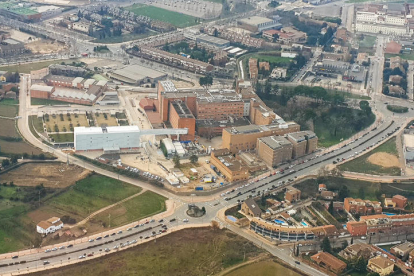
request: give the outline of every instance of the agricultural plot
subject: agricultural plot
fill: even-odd
[[[0,136],[3,137],[9,137],[18,138],[20,137],[19,134],[16,129],[15,125],[15,121],[13,120],[6,119],[0,118]]]
[[[0,145],[1,153],[10,154],[23,154],[25,153],[38,155],[42,153],[42,151],[23,141],[19,142],[11,142],[0,139]]]
[[[115,117],[110,116],[110,114],[106,113],[95,113],[95,118],[97,122],[97,126],[103,126],[101,125],[112,126],[118,126],[118,125],[117,121]]]
[[[152,19],[161,21],[169,23],[179,28],[183,28],[191,26],[196,25],[196,18],[188,15],[179,13],[156,7],[152,6],[143,5],[137,4],[132,5],[126,8],[127,10],[131,11],[137,15],[142,15],[150,17]]]
[[[0,103],[0,116],[9,117],[15,117],[18,113],[18,105],[10,105],[4,104],[4,105]]]

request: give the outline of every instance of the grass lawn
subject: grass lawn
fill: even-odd
[[[182,28],[192,26],[198,24],[195,22],[196,18],[191,16],[179,13],[152,6],[143,5],[139,4],[135,4],[124,9],[134,12],[137,15],[142,15],[147,16],[153,19],[169,23],[177,27]]]
[[[345,140],[358,132],[346,127],[338,129],[336,137],[332,132],[332,126],[328,124],[319,117],[314,120],[314,131],[318,138],[318,145],[324,147],[328,147],[339,143],[341,139]],[[339,118],[343,117],[346,112],[353,112],[356,110],[350,109],[331,109],[329,112],[329,117],[335,117]],[[374,123],[375,119],[375,115],[372,113],[370,117],[364,122],[366,124],[362,127],[365,128]]]
[[[103,80],[107,81],[108,79],[103,76],[100,74],[94,74],[92,78],[98,81]]]
[[[18,105],[13,105],[3,104],[5,105],[0,104],[0,116],[9,117],[15,117],[18,113]]]
[[[404,113],[408,112],[408,107],[401,106],[395,105],[387,105],[387,109],[392,112],[399,113]]]
[[[85,218],[89,214],[106,206],[117,202],[125,198],[141,191],[141,188],[110,178],[101,175],[95,174],[77,182],[66,191],[58,196],[49,200],[46,205],[41,207],[39,210],[47,213],[54,213],[56,217],[68,214],[77,219]]]
[[[50,61],[45,61],[33,63],[25,63],[18,65],[2,66],[0,67],[0,71],[9,71],[23,73],[30,73],[30,71],[34,70],[38,70],[46,67],[52,64],[59,64],[62,62],[66,62],[69,60],[48,60]],[[73,61],[78,61],[76,60],[70,60]]]
[[[344,98],[353,99],[367,100],[371,100],[371,97],[362,95],[354,94],[349,92],[341,91],[331,90],[327,90],[328,94],[332,95],[337,94],[343,96]]]
[[[374,36],[364,35],[364,39],[359,43],[360,47],[365,48],[372,48],[374,45],[376,41],[376,37]]]
[[[16,138],[20,137],[20,136],[15,126],[15,120],[12,120],[0,118],[0,136],[9,137],[16,137]],[[1,148],[1,150],[6,150],[2,148]]]
[[[58,134],[49,134],[50,137],[53,138],[54,142],[57,143],[74,142],[74,134],[72,133],[60,133]]]
[[[98,126],[103,126],[101,125],[105,124],[108,126],[118,126],[118,124],[115,117],[113,117],[108,113],[96,113],[94,114],[97,122]],[[106,118],[105,116],[106,114]]]
[[[166,198],[150,191],[147,191],[142,194],[123,203],[113,207],[101,213],[92,219],[92,222],[101,224],[108,221],[108,215],[111,214],[111,227],[115,227],[119,226],[141,219],[145,217],[149,217],[158,213],[162,212],[166,210],[165,202]]]
[[[87,115],[81,114],[71,114],[68,118],[67,114],[63,114],[63,116],[57,115],[49,115],[47,118],[45,115],[45,120],[46,128],[48,132],[57,132],[55,128],[55,125],[57,125],[60,132],[73,132],[74,127],[81,126],[89,126],[86,116]],[[62,120],[63,117],[63,122]]]
[[[277,56],[262,54],[258,53],[260,54],[255,54],[249,57],[250,58],[255,58],[259,60],[260,61],[266,61],[274,63],[280,63],[284,65],[288,66],[291,61],[291,58],[285,57]]]
[[[234,270],[229,273],[225,274],[225,276],[249,276],[253,275],[268,276],[280,275],[289,276],[299,276],[302,275],[274,261],[269,260],[267,261],[263,261],[246,265],[241,267]]]
[[[31,115],[33,116],[29,116],[30,121],[29,125],[32,124],[36,130],[37,131],[40,133],[43,133],[44,131],[43,125],[43,121],[42,119],[37,117],[36,115]]]
[[[0,105],[18,105],[19,103],[18,98],[17,100],[11,99],[4,99],[0,101]]]
[[[414,52],[413,52],[409,54],[385,54],[385,58],[396,57],[394,56],[399,56],[402,58],[400,59],[410,60],[414,60]]]
[[[376,153],[382,153],[380,152],[388,153],[394,155],[398,157],[398,152],[396,146],[396,138],[394,137],[389,140],[380,146],[365,154],[357,158],[339,166],[340,170],[346,171],[362,173],[378,175],[386,175],[399,176],[401,172],[399,167],[383,167],[372,163],[367,160],[370,156]]]
[[[62,101],[46,99],[35,98],[31,98],[31,105],[70,105],[71,103],[66,102]]]
[[[57,269],[48,271],[48,276],[97,275],[110,275],[114,276],[129,275],[166,275],[173,276],[184,275],[188,276],[205,275],[216,275],[224,269],[243,262],[262,253],[263,251],[245,239],[229,231],[223,230],[213,230],[209,227],[205,228],[184,229],[170,234],[163,237],[157,238],[156,242],[152,241],[121,251],[116,254],[110,254],[104,257]],[[43,272],[33,274],[33,276],[45,275]]]
[[[114,203],[141,191],[141,188],[110,178],[101,175],[95,174],[83,179],[66,189],[57,189],[47,188],[45,195],[41,199],[42,204],[40,209],[37,204],[38,200],[38,190],[34,187],[17,186],[13,187],[0,186],[0,194],[3,198],[0,201],[0,253],[3,253],[29,247],[33,244],[39,244],[41,240],[40,236],[33,230],[39,221],[54,216],[60,217],[67,215],[78,220],[85,218],[89,213]],[[19,197],[18,201],[13,199]]]
[[[114,36],[108,37],[101,39],[94,40],[93,42],[98,43],[105,43],[109,44],[116,43],[120,43],[135,40],[145,38],[151,36],[157,35],[159,33],[152,30],[147,30],[149,31],[143,34],[135,34],[131,33],[127,34],[124,34],[120,36]]]

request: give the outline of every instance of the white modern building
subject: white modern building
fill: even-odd
[[[62,228],[63,228],[63,222],[57,217],[53,217],[49,219],[48,220],[39,222],[37,225],[37,232],[41,234],[46,234],[52,233]]]
[[[74,127],[74,145],[76,151],[101,150],[108,152],[118,152],[123,149],[136,149],[141,147],[141,136],[146,135],[174,135],[187,134],[189,129],[153,129],[141,130],[136,126],[110,126],[106,127]]]

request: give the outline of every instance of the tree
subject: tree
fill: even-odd
[[[354,266],[354,269],[359,272],[366,272],[366,270],[367,262],[363,259],[365,258],[359,257],[356,262]]]
[[[342,249],[346,249],[344,248],[348,247],[348,245],[349,245],[347,240],[344,240],[342,243]]]
[[[201,210],[203,213],[204,215],[206,212],[206,210],[204,206],[201,208]]]
[[[329,238],[328,237],[324,237],[323,241],[322,239],[321,247],[322,251],[326,252],[331,253],[332,250]]]
[[[299,246],[296,246],[296,257],[298,257],[300,252],[299,251]]]
[[[11,163],[13,164],[17,163],[18,157],[17,155],[13,155],[11,158]]]
[[[189,159],[191,160],[189,161],[193,164],[196,164],[198,161],[198,156],[196,155],[191,155]]]
[[[353,238],[352,236],[350,243],[352,246],[353,242]]]
[[[213,32],[214,37],[218,37],[218,33],[219,34],[217,29],[215,28]]]
[[[328,207],[328,211],[332,216],[334,212],[333,201],[330,201],[330,203]]]
[[[2,167],[6,167],[10,165],[10,163],[9,159],[3,159],[2,162]]]
[[[338,194],[339,199],[342,201],[345,199],[343,198],[349,197],[349,190],[346,185],[342,185],[342,186],[339,191]]]
[[[364,187],[361,186],[358,191],[359,198],[361,199],[365,199],[365,191]]]
[[[210,76],[206,76],[204,77],[200,77],[199,82],[200,85],[206,87],[208,87],[212,85],[213,83],[213,78]]]
[[[180,167],[180,156],[176,154],[175,156],[174,154],[173,161],[174,165],[176,168]]]

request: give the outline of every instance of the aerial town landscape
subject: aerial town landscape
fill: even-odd
[[[410,1],[324,0],[138,0],[134,1],[36,0],[0,0],[0,275],[220,275],[227,276],[260,275],[344,275],[359,276],[414,275],[414,4]]]

